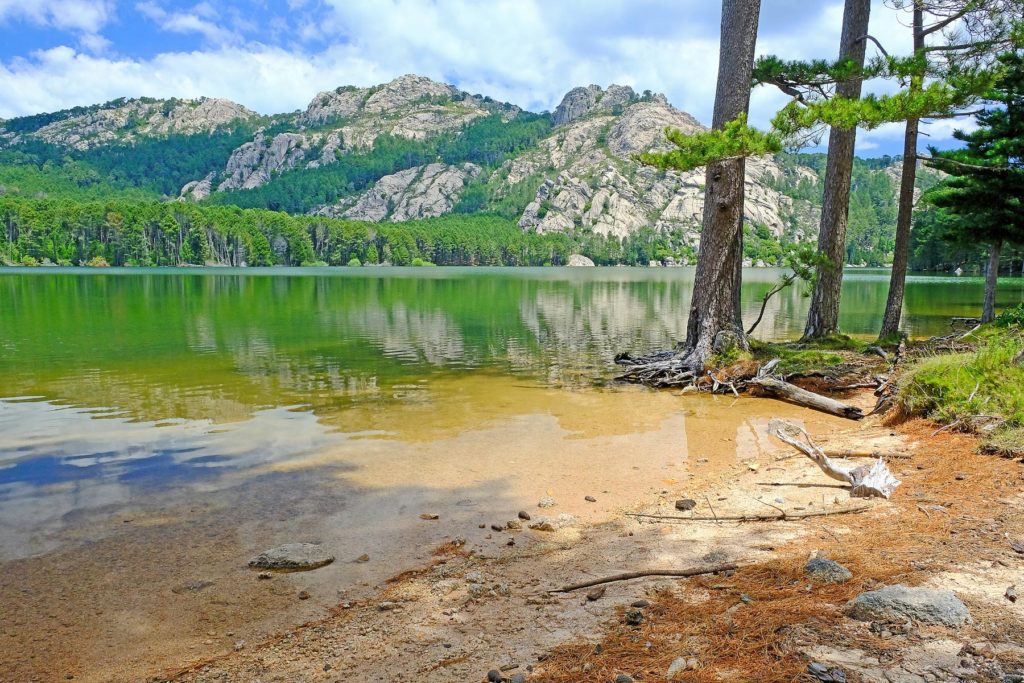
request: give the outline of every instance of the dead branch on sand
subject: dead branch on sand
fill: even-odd
[[[726,563],[704,567],[700,567],[682,570],[652,570],[629,572],[578,583],[546,591],[550,593],[563,593],[608,583],[655,576],[662,577],[679,577],[683,578],[724,572],[738,569],[739,565],[735,563]]]
[[[834,479],[848,483],[851,487],[851,497],[878,497],[889,498],[901,482],[893,476],[881,458],[870,465],[865,465],[849,470],[837,466],[813,441],[804,429],[783,420],[775,419],[769,423],[769,432],[777,438],[797,449],[813,461],[825,474]]]
[[[872,509],[873,505],[863,505],[829,510],[783,512],[779,514],[752,514],[707,516],[703,515],[682,516],[676,515],[664,515],[649,513],[624,513],[628,516],[640,520],[663,521],[716,521],[759,522],[790,521],[808,518],[860,513]]]

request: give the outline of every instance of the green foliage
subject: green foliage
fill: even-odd
[[[362,265],[360,259],[356,256],[352,256],[346,264],[346,266],[351,267],[361,267]]]
[[[805,343],[798,346],[788,344],[768,343],[754,339],[750,339],[751,350],[755,358],[766,362],[776,358],[780,360],[777,370],[782,375],[802,374],[828,369],[844,361],[842,356],[816,348],[808,348]]]
[[[995,318],[992,324],[997,327],[1009,327],[1024,328],[1024,302],[1015,307],[1004,310]]]
[[[997,443],[1024,444],[1024,369],[1017,359],[1024,349],[1024,342],[1019,327],[1011,326],[995,334],[985,335],[985,340],[975,352],[943,355],[917,361],[900,381],[897,396],[899,403],[908,414],[920,415],[941,423],[970,426],[972,417],[980,415],[992,416],[1003,420],[1002,428],[988,439]]]
[[[676,145],[677,149],[663,153],[648,152],[638,155],[637,159],[641,162],[663,170],[668,169],[687,171],[715,162],[729,159],[763,155],[781,151],[782,147],[780,139],[774,133],[764,133],[747,125],[745,114],[739,116],[725,125],[723,129],[712,129],[687,135],[676,129],[666,129],[666,135],[671,142]]]

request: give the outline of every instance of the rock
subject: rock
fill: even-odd
[[[843,670],[837,667],[830,668],[824,664],[815,662],[808,665],[808,673],[813,679],[822,683],[846,683],[847,679]]]
[[[335,560],[334,556],[327,552],[322,545],[307,543],[294,543],[279,546],[265,551],[249,561],[248,566],[254,568],[287,571],[306,571],[316,569],[329,564]]]
[[[509,520],[504,527],[508,530],[517,531],[522,529],[522,525],[520,521],[516,520]]]
[[[205,580],[200,580],[183,583],[171,588],[171,592],[176,594],[191,593],[195,593],[214,585],[214,582]]]
[[[628,675],[624,674],[618,674],[614,680],[615,683],[635,683],[633,678]]]
[[[598,501],[595,497],[591,496],[587,495],[589,496],[585,496],[584,500],[588,502],[594,503]]]
[[[487,679],[488,683],[500,683],[505,680],[501,673],[498,669],[493,669],[487,672]]]
[[[625,617],[625,624],[632,626],[639,626],[643,621],[643,612],[638,609],[627,610]]]
[[[603,597],[606,591],[606,586],[600,586],[594,588],[585,594],[588,601],[596,601]]]
[[[631,607],[638,608],[645,608],[650,606],[650,602],[645,599],[639,599],[631,603]]]
[[[491,524],[491,529],[496,532],[500,532],[504,531],[506,527],[503,526],[498,524]]]
[[[467,583],[475,584],[479,584],[483,582],[483,576],[481,572],[477,571],[471,571],[466,573],[464,577]]]
[[[694,509],[696,506],[696,500],[685,498],[675,501],[675,509],[682,511],[688,511]]]
[[[512,677],[510,683],[526,683],[526,675],[522,673],[518,673]]]
[[[378,222],[386,220],[393,221],[403,221],[440,216],[450,212],[458,202],[466,185],[483,170],[473,163],[465,163],[457,166],[434,163],[400,171],[394,174],[383,177],[354,200],[347,198],[339,204],[322,207],[315,212],[320,215]]]
[[[805,564],[805,573],[813,580],[824,583],[844,583],[852,578],[852,574],[847,568],[840,564],[831,560],[820,558],[813,558]]]
[[[309,592],[305,590],[303,590],[299,592],[297,596],[299,600],[308,600],[311,596]]]
[[[552,507],[556,505],[556,502],[554,498],[549,496],[544,496],[538,503],[538,507],[543,508]]]
[[[677,657],[671,662],[666,675],[669,680],[672,680],[676,674],[684,671],[688,669],[687,659],[684,657]]]
[[[439,515],[434,513],[423,513],[419,515],[420,519],[430,521],[435,521],[439,519]]]
[[[369,562],[370,558],[368,554],[364,554],[356,558],[355,562],[362,563]]]
[[[566,265],[572,267],[594,267],[595,263],[588,257],[578,254],[571,254]]]
[[[392,611],[396,610],[401,609],[401,604],[395,602],[389,601],[385,601],[378,604],[378,611]]]
[[[272,578],[272,574],[269,572],[261,572],[257,574],[257,579],[262,580],[268,580]]]
[[[1004,593],[1004,597],[1012,603],[1016,603],[1018,596],[1015,585],[1010,585]]]
[[[571,525],[575,522],[575,517],[566,513],[562,513],[555,517],[541,517],[529,524],[529,528],[534,530],[550,532],[558,530]]]
[[[863,621],[882,621],[910,619],[924,623],[939,624],[951,627],[959,627],[971,620],[969,611],[962,601],[949,590],[897,585],[893,585],[874,591],[863,593],[848,603],[845,609],[847,616]]]
[[[530,521],[531,517],[529,513],[525,511],[519,511],[517,517],[518,515],[518,518],[525,521]]]

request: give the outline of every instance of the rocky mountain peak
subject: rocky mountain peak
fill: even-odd
[[[555,125],[563,125],[594,113],[620,113],[621,109],[630,104],[641,99],[630,86],[610,85],[607,90],[603,90],[600,86],[592,84],[586,87],[575,87],[565,95],[553,114],[552,119]],[[663,101],[664,97],[660,96]]]

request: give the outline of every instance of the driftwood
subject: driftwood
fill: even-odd
[[[759,376],[749,380],[749,384],[758,388],[770,395],[801,406],[828,413],[849,419],[858,420],[864,417],[863,412],[858,408],[824,396],[803,389],[787,382],[767,376]]]
[[[733,562],[704,567],[700,567],[682,570],[649,570],[624,573],[574,584],[546,591],[550,593],[564,593],[599,585],[615,582],[654,576],[683,577],[682,578],[718,573],[738,569],[738,565]]]
[[[626,513],[627,516],[639,519],[649,519],[657,521],[667,520],[678,521],[716,521],[759,522],[790,521],[810,518],[859,513],[872,509],[873,505],[864,505],[830,510],[822,510],[789,512],[783,511],[779,514],[753,514],[731,515],[717,515],[713,516],[699,515],[687,516],[640,513]]]
[[[769,430],[775,437],[792,446],[810,458],[825,474],[834,479],[848,483],[851,487],[851,497],[878,497],[889,498],[901,482],[892,475],[884,461],[880,458],[870,465],[864,465],[851,470],[847,470],[836,465],[813,441],[805,430],[785,421],[776,419],[770,422]]]

